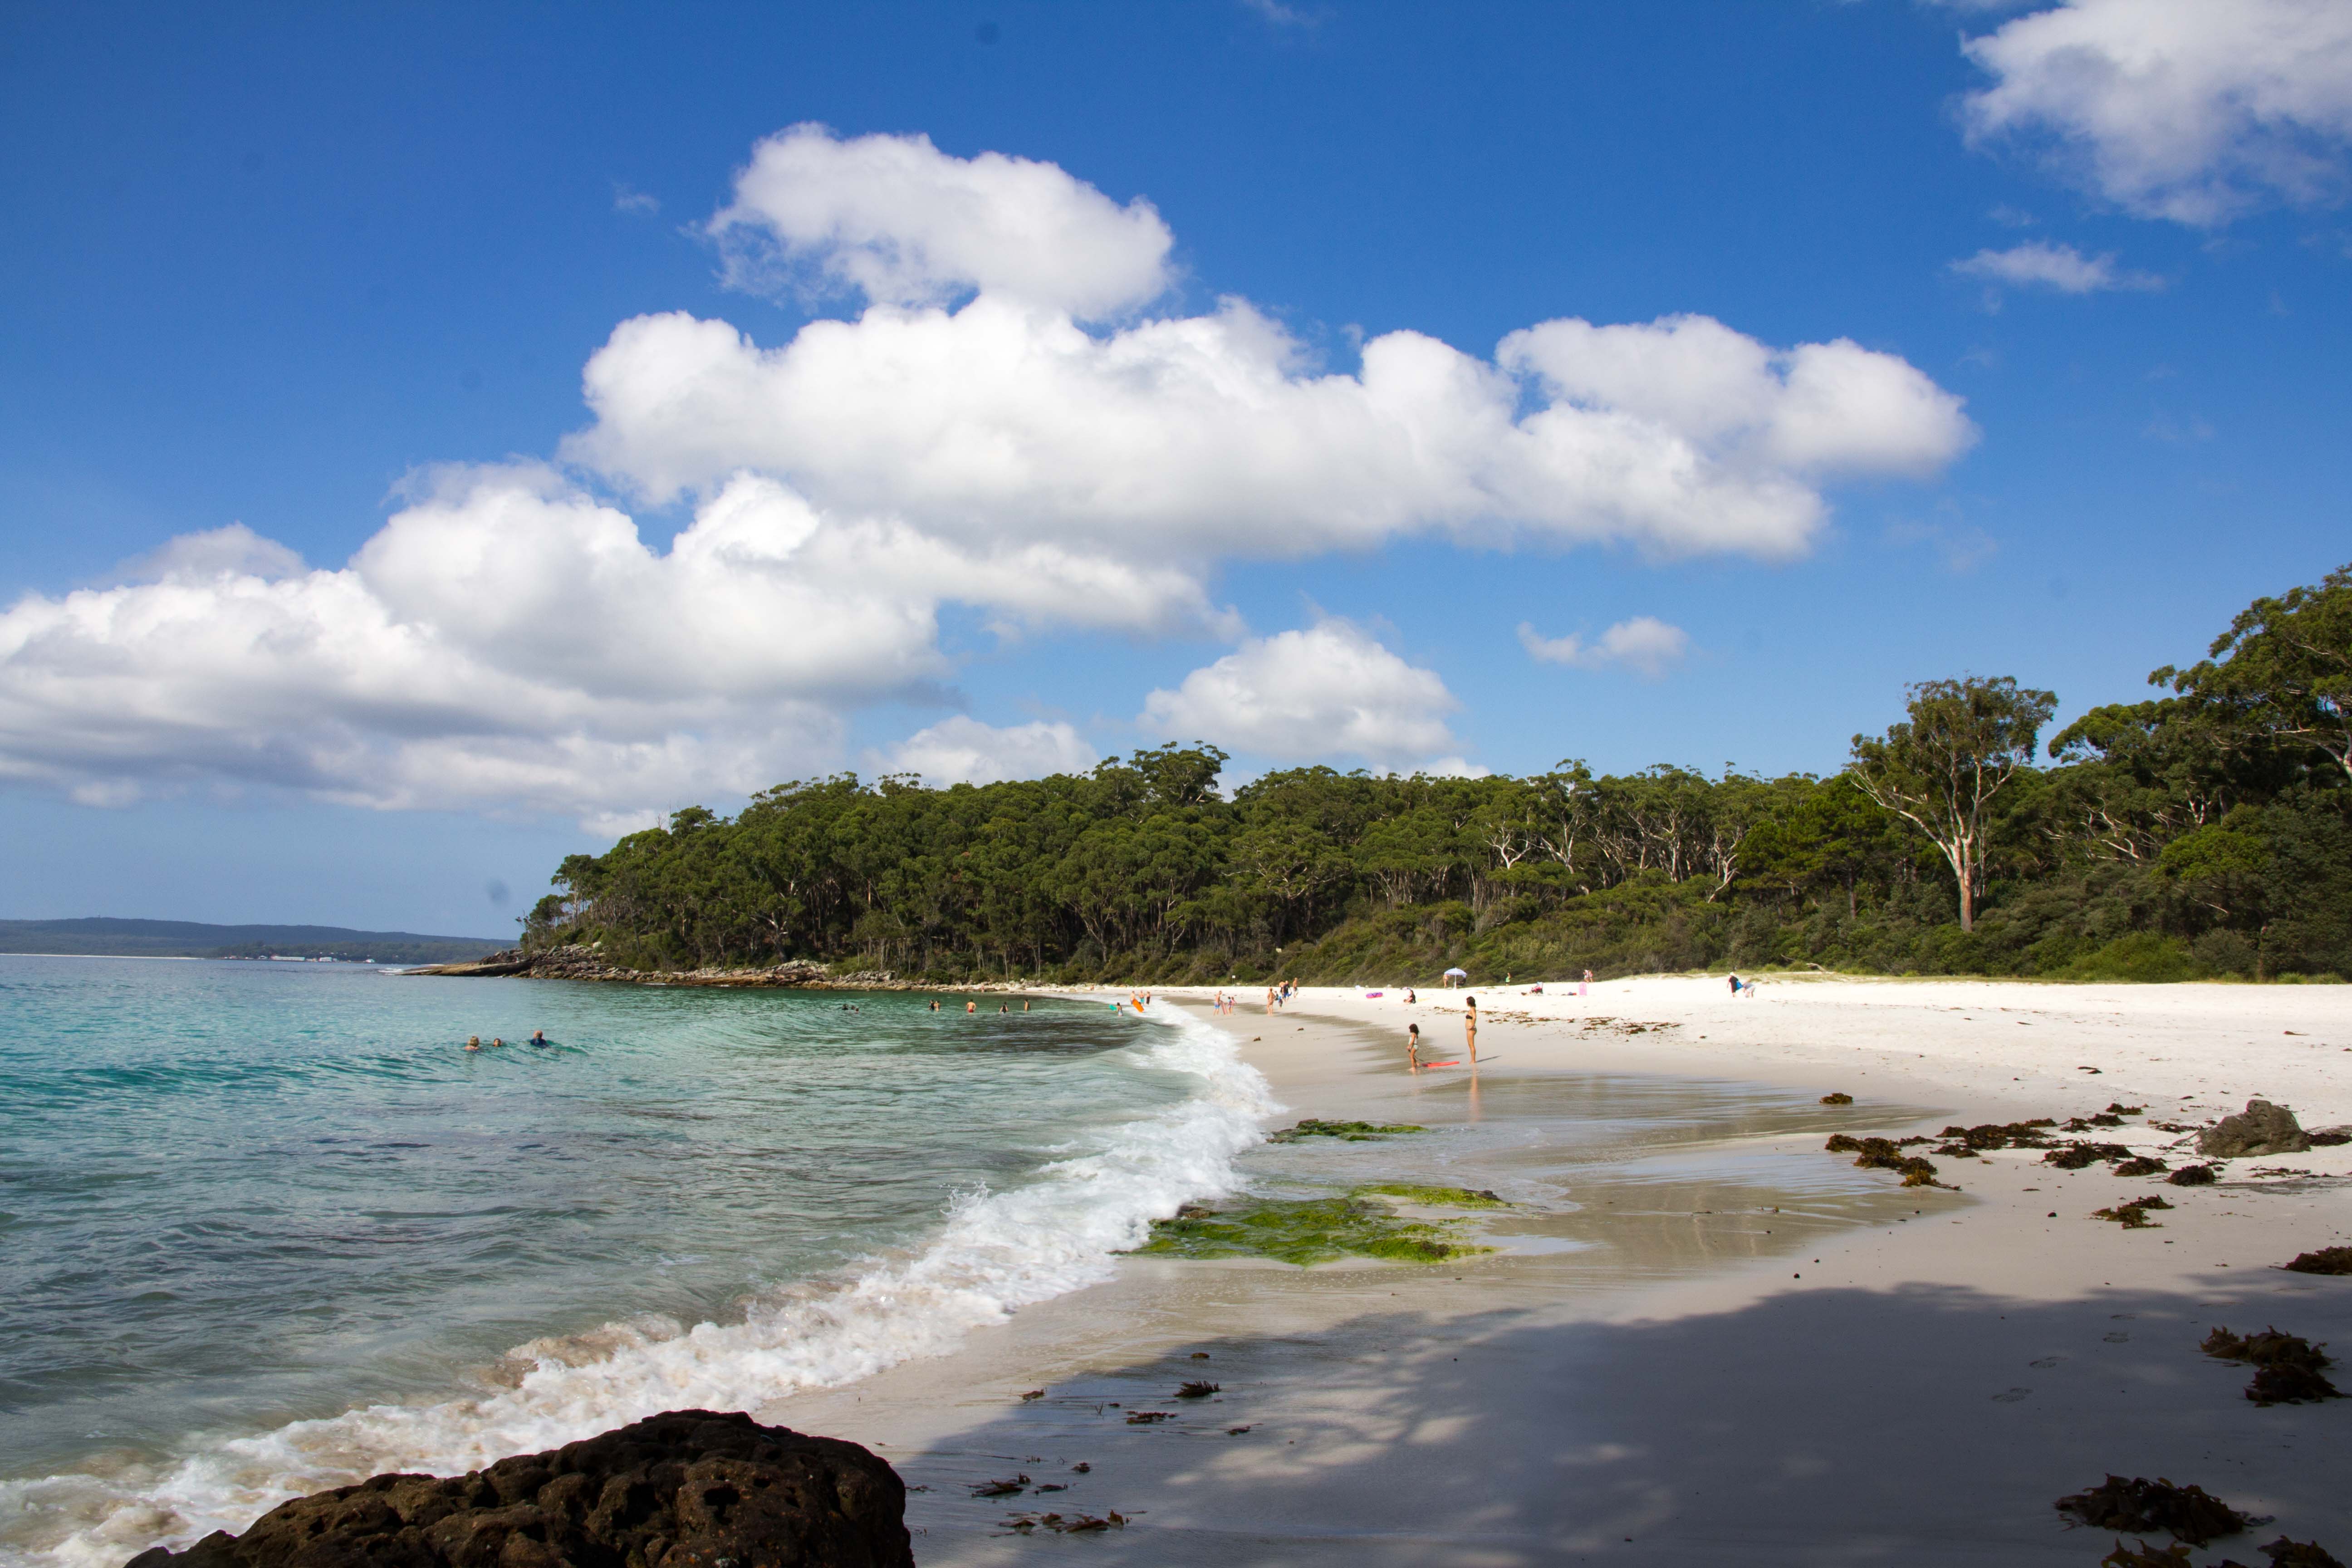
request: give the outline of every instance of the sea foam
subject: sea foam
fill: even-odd
[[[1002,1321],[1013,1310],[1108,1279],[1116,1254],[1143,1242],[1151,1219],[1171,1216],[1181,1204],[1234,1189],[1234,1156],[1261,1139],[1259,1121],[1277,1110],[1263,1077],[1241,1060],[1234,1037],[1159,1003],[1146,1015],[1163,1027],[1149,1045],[1133,1047],[1142,1065],[1195,1076],[1201,1088],[1177,1106],[1095,1133],[1015,1189],[958,1194],[937,1234],[919,1250],[756,1300],[740,1321],[681,1326],[656,1319],[610,1324],[583,1336],[533,1342],[509,1353],[511,1385],[427,1405],[376,1405],[254,1436],[200,1440],[171,1464],[0,1484],[0,1517],[16,1515],[0,1562],[28,1568],[111,1568],[152,1545],[182,1546],[215,1530],[237,1531],[283,1500],[391,1470],[460,1474],[508,1455],[551,1448],[673,1407],[761,1408],[802,1391],[848,1384],[909,1359],[950,1353],[972,1329]]]

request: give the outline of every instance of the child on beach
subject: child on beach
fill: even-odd
[[[1465,1018],[1465,1039],[1469,1061],[1474,1068],[1476,1063],[1475,1037],[1477,1027],[1477,1005],[1475,996],[1465,998],[1466,1006]]]
[[[1418,1052],[1420,1044],[1420,1032],[1418,1023],[1409,1025],[1407,1043],[1409,1070],[1419,1070]]]

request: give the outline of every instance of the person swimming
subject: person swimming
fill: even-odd
[[[528,1043],[532,1046],[544,1047],[551,1044],[544,1036],[543,1029],[535,1029]]]
[[[503,1047],[505,1043],[501,1037],[494,1037],[488,1044],[493,1047]]]
[[[468,1051],[478,1051],[482,1048],[478,1035],[468,1038],[463,1048]]]

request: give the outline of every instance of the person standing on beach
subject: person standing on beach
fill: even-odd
[[[1409,1025],[1407,1040],[1409,1069],[1417,1071],[1419,1068],[1418,1054],[1420,1043],[1420,1033],[1418,1023]]]
[[[1466,1006],[1465,1018],[1465,1041],[1469,1061],[1475,1068],[1477,1058],[1475,1042],[1477,1027],[1477,1005],[1475,996],[1465,998]]]
[[[1593,973],[1589,968],[1583,972],[1579,989],[1579,996],[1589,995],[1589,986],[1593,978]]]
[[[1736,973],[1728,975],[1728,984],[1731,995],[1735,998],[1738,997],[1741,988],[1741,981]]]

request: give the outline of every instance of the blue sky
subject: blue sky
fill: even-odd
[[[12,917],[109,913],[499,932],[567,851],[694,800],[730,809],[761,782],[879,763],[986,778],[1213,731],[1245,773],[1292,762],[1534,771],[1559,760],[1830,772],[1920,678],[2003,672],[2059,691],[2063,715],[2139,694],[2147,668],[2194,656],[2243,603],[2344,563],[2352,219],[2341,204],[2352,42],[2326,5],[1959,8],[1889,0],[1776,5],[1193,5],[394,8],[11,6],[0,10],[0,846]],[[1111,408],[1020,378],[1057,331],[1143,356],[1146,374],[1276,373],[1277,400],[1327,376],[1345,411]],[[1328,433],[1415,379],[1368,365],[1363,344],[1422,344],[1528,426],[1456,437],[1476,407],[1427,395],[1390,437]],[[951,359],[945,413],[912,414],[868,384],[887,316]],[[734,328],[751,345],[709,360],[678,331],[611,369],[593,410],[581,378],[619,327],[671,312]],[[824,319],[848,324],[834,369],[777,374],[777,411],[734,418],[756,360]],[[752,519],[697,561],[658,557],[726,493]],[[1500,364],[1509,334],[1567,320],[1630,331],[1547,339]],[[737,185],[765,138],[818,124],[777,153],[772,187]],[[690,360],[705,381],[678,421],[650,412]],[[985,454],[1016,437],[1034,448],[1027,479],[1003,482]],[[2118,62],[2104,87],[2055,68],[2064,50]],[[2168,50],[2196,68],[2131,79],[2132,61]],[[1654,499],[1684,458],[1706,468],[1698,489]],[[1035,210],[1066,226],[1042,240],[998,220]],[[641,562],[608,534],[624,513],[646,545]],[[1630,328],[1710,317],[1714,336]],[[1542,447],[1547,407],[1575,428]]]

